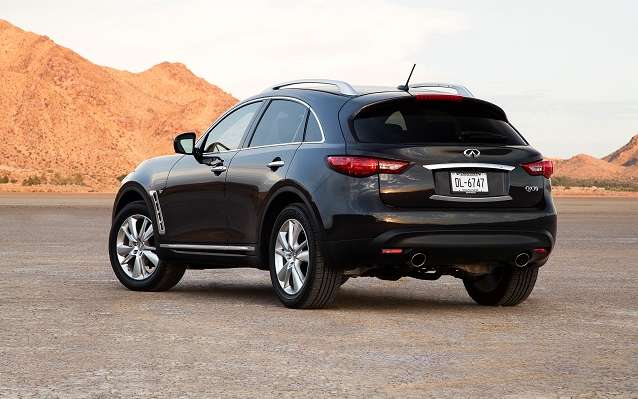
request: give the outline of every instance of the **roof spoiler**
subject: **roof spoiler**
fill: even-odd
[[[456,84],[428,82],[429,83],[421,83],[411,84],[408,86],[408,90],[412,89],[433,88],[446,88],[454,90],[460,95],[467,97],[474,97],[474,95],[464,86]]]

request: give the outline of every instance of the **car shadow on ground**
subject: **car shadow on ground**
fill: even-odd
[[[399,287],[396,292],[375,293],[373,290],[357,289],[350,289],[346,288],[339,292],[335,304],[337,308],[342,309],[365,310],[365,309],[384,310],[425,310],[429,311],[438,310],[442,311],[449,310],[457,310],[474,308],[475,306],[470,300],[464,301],[454,298],[444,298],[432,296],[426,293],[418,294],[410,294],[406,295]]]
[[[395,310],[399,309],[408,310],[453,310],[472,309],[476,310],[477,306],[470,299],[464,300],[457,298],[438,297],[425,293],[419,294],[411,293],[407,294],[399,286],[395,291],[387,290],[381,292],[371,289],[348,287],[343,287],[339,291],[335,303],[327,309],[343,310],[347,309],[360,310]],[[192,298],[201,298],[205,297],[211,300],[234,301],[241,301],[252,304],[270,306],[282,306],[270,285],[255,283],[256,284],[217,282],[208,282],[204,283],[191,283],[181,284],[170,290],[172,294]]]

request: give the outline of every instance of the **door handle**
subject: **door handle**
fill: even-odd
[[[223,165],[217,165],[219,166],[214,166],[211,168],[211,172],[213,172],[217,174],[219,174],[226,171],[227,169],[227,167]]]
[[[213,159],[209,165],[213,167],[217,167],[223,165],[223,162],[225,162],[221,159]]]
[[[224,160],[216,156],[211,156],[213,157],[204,157],[201,162],[202,163],[212,167],[215,167],[223,164]]]
[[[279,159],[278,160],[274,160],[266,165],[272,169],[276,169],[285,165],[285,163],[283,160]]]

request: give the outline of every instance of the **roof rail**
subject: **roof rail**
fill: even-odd
[[[418,83],[409,85],[409,89],[419,88],[426,87],[436,87],[447,88],[455,90],[458,94],[467,97],[475,97],[465,86],[455,84],[443,83],[437,83],[431,82],[429,83]]]
[[[336,87],[341,94],[355,96],[360,94],[350,84],[346,82],[337,80],[321,79],[302,79],[281,83],[270,87],[266,89],[266,91],[277,90],[287,86],[302,84],[319,84],[332,85]]]

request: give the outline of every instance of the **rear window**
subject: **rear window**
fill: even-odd
[[[525,141],[511,125],[505,121],[502,112],[489,104],[465,100],[461,101],[416,101],[412,99],[405,101],[390,101],[365,108],[354,118],[354,130],[358,141],[368,143],[378,143],[451,144],[526,145]]]

